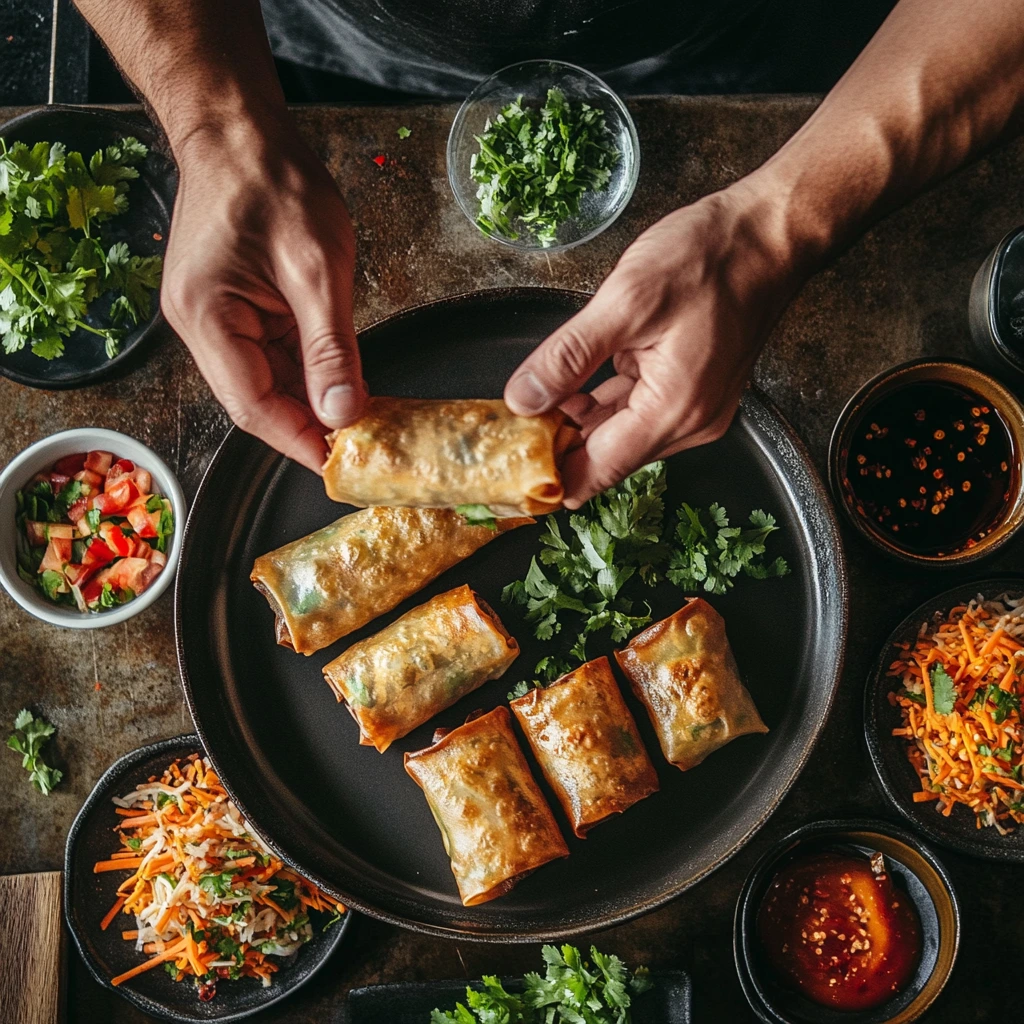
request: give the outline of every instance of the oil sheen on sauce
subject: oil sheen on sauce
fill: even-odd
[[[843,1011],[864,1011],[886,1002],[902,989],[915,973],[921,952],[920,921],[907,895],[893,884],[881,853],[869,857],[828,851],[797,858],[774,876],[760,906],[758,917],[759,938],[768,960],[783,982],[820,1005]]]
[[[1009,431],[992,404],[970,390],[947,383],[928,381],[908,384],[889,393],[867,408],[852,433],[843,473],[843,489],[854,510],[867,519],[872,530],[900,548],[925,557],[952,554],[972,547],[1001,522],[1009,507],[1011,490],[1017,474]]]

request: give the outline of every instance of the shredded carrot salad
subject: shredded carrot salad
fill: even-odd
[[[100,923],[105,931],[120,913],[135,915],[135,928],[123,930],[121,936],[150,958],[111,980],[115,986],[160,965],[177,981],[192,976],[204,1001],[214,998],[217,980],[255,977],[268,987],[279,965],[271,958],[293,956],[314,934],[309,912],[330,913],[325,929],[340,919],[346,908],[323,895],[317,887],[283,865],[251,830],[206,760],[195,755],[171,764],[159,779],[155,775],[124,797],[115,799],[120,847],[109,859],[95,863],[93,872],[126,871],[131,873],[119,887],[117,900]]]
[[[993,826],[1003,835],[1024,821],[1024,732],[1021,715],[1022,674],[1024,670],[1024,598],[1011,599],[1005,594],[991,601],[980,596],[922,624],[916,643],[899,645],[902,652],[889,668],[889,675],[901,679],[902,688],[889,694],[889,702],[901,710],[902,726],[892,733],[909,741],[908,756],[921,779],[921,789],[912,796],[915,802],[936,801],[936,809],[947,817],[958,803],[974,812],[977,827]]]

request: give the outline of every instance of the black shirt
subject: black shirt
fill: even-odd
[[[606,77],[613,86],[627,92],[709,92],[824,91],[834,83],[874,33],[896,0],[631,0],[261,0],[274,54],[301,64],[407,92],[463,96],[476,82],[504,65],[531,58],[553,58],[580,64]]]

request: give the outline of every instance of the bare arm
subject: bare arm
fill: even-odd
[[[76,0],[80,9],[160,121],[179,166],[180,183],[169,240],[161,301],[166,317],[189,347],[216,395],[237,424],[315,470],[324,461],[324,428],[346,425],[361,412],[364,390],[352,323],[351,293],[355,243],[346,209],[330,175],[297,135],[277,80],[257,0]]]
[[[763,166],[734,185],[665,217],[636,240],[587,306],[536,350],[511,377],[505,399],[516,412],[540,412],[559,404],[583,423],[586,446],[571,455],[566,470],[569,505],[575,506],[652,459],[720,437],[730,423],[746,380],[772,326],[803,282],[877,218],[1016,127],[1024,110],[1024,5],[1018,0],[902,0],[864,51],[806,124]],[[618,374],[589,395],[578,393],[583,383],[610,356]]]

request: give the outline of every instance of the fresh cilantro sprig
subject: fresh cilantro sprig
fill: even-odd
[[[785,576],[789,571],[788,563],[780,557],[769,563],[763,561],[768,536],[778,529],[774,517],[761,510],[754,510],[749,517],[750,528],[732,527],[724,507],[717,503],[712,504],[706,513],[684,503],[679,510],[676,531],[677,546],[671,555],[666,577],[684,590],[702,589],[716,595],[725,594],[734,584],[735,577],[742,573],[757,579]]]
[[[546,967],[544,977],[533,971],[524,976],[524,989],[521,996],[509,993],[495,976],[484,976],[481,990],[467,987],[466,1004],[458,1003],[452,1011],[433,1010],[429,1024],[630,1024],[632,999],[652,988],[646,969],[639,968],[631,974],[617,956],[602,954],[593,946],[590,951],[591,962],[585,959],[578,948],[567,944],[559,949],[549,945],[541,948]]]
[[[578,213],[582,194],[605,190],[620,156],[612,141],[603,111],[584,102],[571,103],[560,89],[551,88],[541,108],[523,106],[522,97],[504,107],[494,120],[486,120],[483,133],[474,137],[480,149],[471,156],[470,176],[479,186],[477,194],[481,206],[476,223],[485,234],[518,239],[520,223],[543,247],[556,243],[559,225]]]
[[[659,580],[659,570],[669,556],[669,549],[661,540],[664,513],[665,465],[661,461],[646,466],[618,485],[590,500],[578,513],[568,517],[569,532],[564,536],[557,517],[549,516],[540,540],[542,547],[539,558],[533,558],[525,579],[508,584],[501,595],[504,602],[525,608],[525,617],[539,640],[551,640],[569,622],[576,631],[566,654],[577,663],[585,661],[587,637],[606,629],[615,643],[651,622],[650,607],[637,615],[636,600],[625,591],[626,583],[654,585]],[[548,682],[570,669],[572,664],[561,654],[542,659],[535,671]],[[540,563],[551,568],[554,578],[542,568]]]
[[[935,712],[944,715],[952,713],[955,704],[956,690],[954,681],[948,674],[943,666],[935,664],[930,673],[930,678],[933,694],[933,703]]]
[[[81,153],[68,151],[61,143],[40,142],[30,147],[18,141],[9,147],[0,138],[0,339],[6,352],[16,352],[29,345],[34,354],[49,361],[64,352],[64,339],[79,329],[103,337],[108,358],[114,355],[129,323],[136,325],[150,316],[152,291],[159,287],[162,265],[161,256],[133,256],[124,242],[108,245],[102,241],[102,224],[127,211],[129,184],[139,176],[138,166],[147,155],[147,148],[135,138],[126,138],[93,154],[87,165]],[[92,301],[110,294],[110,327],[96,327],[84,321]]]
[[[62,778],[62,771],[46,766],[41,756],[41,749],[55,731],[55,727],[41,718],[35,718],[29,710],[23,708],[14,719],[14,732],[8,737],[7,746],[22,755],[22,767],[29,772],[29,780],[42,795],[47,796]]]

